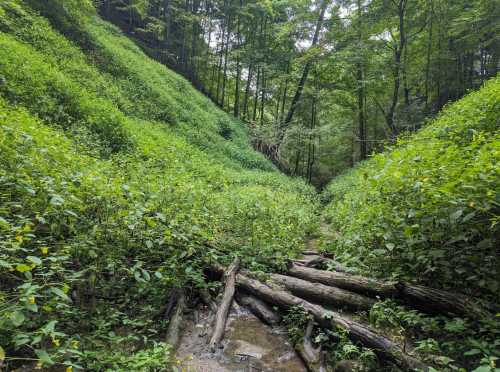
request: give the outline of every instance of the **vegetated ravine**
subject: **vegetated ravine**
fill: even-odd
[[[240,121],[222,111],[178,75],[147,56],[114,26],[100,19],[90,1],[41,1],[6,0],[0,4],[0,368],[8,370],[93,371],[235,370],[294,371],[396,370],[495,371],[500,354],[499,281],[500,80],[496,77],[461,100],[446,107],[438,117],[412,136],[402,136],[396,144],[332,181],[321,195],[301,180],[284,176],[261,154],[252,149],[249,132]]]

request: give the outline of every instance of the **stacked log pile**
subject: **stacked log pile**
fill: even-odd
[[[286,274],[269,274],[266,280],[259,280],[250,272],[239,270],[239,259],[235,259],[228,269],[216,264],[210,266],[211,273],[220,276],[224,282],[224,292],[217,307],[207,293],[202,293],[202,298],[215,312],[215,318],[209,343],[210,350],[215,351],[223,338],[226,321],[233,299],[251,311],[264,322],[272,326],[277,325],[281,320],[272,307],[286,309],[299,306],[315,320],[308,324],[302,345],[297,345],[297,351],[311,371],[327,371],[324,356],[320,348],[315,348],[311,340],[312,331],[315,326],[327,329],[335,329],[339,327],[347,331],[349,337],[354,341],[372,349],[383,360],[390,361],[405,371],[428,371],[430,367],[406,350],[397,342],[373,329],[368,325],[354,320],[342,312],[333,310],[368,311],[379,298],[393,298],[401,301],[410,306],[429,313],[471,317],[487,317],[489,313],[471,300],[463,296],[431,288],[408,283],[380,280],[347,273],[342,266],[331,262],[328,268],[340,270],[327,271],[314,268],[318,262],[322,264],[331,257],[317,257],[304,262],[291,261]]]

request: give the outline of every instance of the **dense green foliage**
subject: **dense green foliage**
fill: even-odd
[[[246,131],[240,123],[218,109],[182,78],[147,57],[115,28],[98,19],[86,2],[48,2],[46,6],[35,4],[48,18],[40,17],[23,1],[11,0],[0,3],[0,199],[0,357],[9,368],[32,360],[46,365],[55,363],[95,370],[168,370],[169,347],[161,342],[165,323],[160,316],[170,289],[177,286],[192,288],[202,284],[202,263],[212,259],[230,260],[232,255],[241,255],[246,266],[261,270],[282,264],[285,258],[300,249],[304,235],[313,227],[314,193],[306,184],[280,176],[271,164],[251,148]],[[64,29],[70,40],[58,33],[51,24]]]
[[[444,371],[469,370],[477,372],[496,371],[500,354],[500,322],[498,316],[498,293],[500,286],[499,246],[500,223],[500,78],[490,81],[480,90],[447,107],[437,118],[413,136],[402,137],[396,145],[366,161],[333,181],[322,195],[327,204],[324,213],[325,219],[331,223],[331,234],[322,237],[322,248],[334,253],[338,259],[353,269],[366,275],[403,280],[459,292],[491,302],[496,315],[485,319],[430,316],[406,308],[391,300],[377,303],[369,312],[369,321],[383,333],[388,333],[410,345],[426,360]]]
[[[303,176],[318,186],[324,186],[332,177],[373,152],[377,152],[403,131],[419,129],[427,118],[434,116],[446,103],[459,99],[470,90],[479,88],[483,82],[496,75],[500,67],[500,7],[497,0],[342,0],[338,1],[184,0],[101,0],[100,13],[131,35],[148,53],[187,77],[223,108],[251,124],[257,141],[270,157],[277,157],[283,169],[290,173]],[[269,150],[269,144],[281,147],[278,154]]]
[[[351,257],[364,269],[376,272],[380,275],[416,280],[425,283],[480,295],[494,296],[498,295],[500,270],[498,258],[500,227],[499,221],[500,209],[499,189],[500,181],[500,79],[494,79],[479,91],[446,108],[438,118],[414,136],[402,139],[389,151],[375,156],[347,174],[330,183],[326,197],[332,199],[326,210],[326,215],[332,222],[336,237],[325,246],[341,255],[347,260]]]

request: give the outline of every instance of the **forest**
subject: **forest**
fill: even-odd
[[[302,372],[383,371],[499,372],[500,368],[500,6],[499,0],[5,0],[0,2],[0,371],[169,371],[182,372],[271,371]]]
[[[459,99],[469,91],[476,89],[498,72],[500,54],[499,35],[499,2],[489,0],[460,1],[436,0],[356,0],[304,2],[298,1],[174,0],[124,1],[104,0],[100,9],[103,16],[116,24],[142,46],[146,53],[182,74],[221,108],[248,123],[253,133],[254,146],[263,152],[287,174],[301,176],[321,189],[335,176],[392,142],[400,133],[416,131],[448,102]]]

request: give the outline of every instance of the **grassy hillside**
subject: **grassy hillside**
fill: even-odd
[[[24,1],[10,0],[0,3],[0,219],[0,362],[9,368],[26,363],[104,370],[168,370],[169,347],[160,341],[166,324],[160,315],[172,287],[202,285],[202,264],[209,259],[230,260],[233,255],[241,255],[246,266],[260,271],[283,264],[285,257],[296,253],[314,222],[314,191],[301,182],[282,177],[269,162],[251,148],[245,128],[216,107],[176,74],[148,58],[115,28],[99,19],[85,1]]]
[[[415,135],[399,141],[394,148],[376,156],[329,185],[326,196],[330,201],[326,213],[336,231],[335,238],[326,246],[348,260],[353,257],[362,270],[375,272],[382,276],[416,279],[421,282],[468,292],[473,294],[498,295],[500,270],[498,256],[500,229],[500,79],[494,79],[479,91],[446,108],[437,119]]]
[[[489,319],[436,317],[428,316],[409,310],[390,300],[377,303],[369,313],[370,323],[384,332],[389,329],[414,343],[416,350],[427,354],[426,358],[444,371],[467,370],[477,372],[498,370],[500,338],[500,320],[498,312],[498,295],[500,286],[500,131],[500,78],[487,83],[482,89],[447,107],[439,117],[413,136],[402,139],[391,149],[372,158],[330,184],[323,197],[329,202],[323,215],[331,225],[331,235],[323,236],[323,248],[334,253],[338,259],[359,272],[367,275],[406,280],[483,298],[493,304],[497,316]]]

